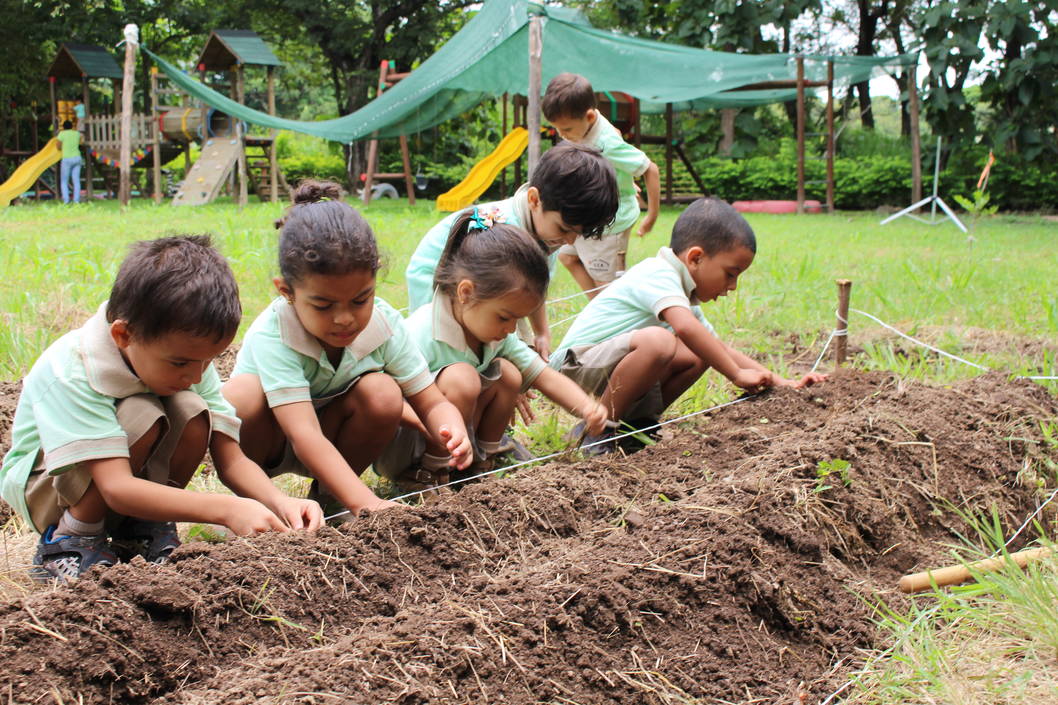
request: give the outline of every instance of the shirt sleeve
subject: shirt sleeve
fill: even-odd
[[[32,405],[46,470],[52,474],[60,473],[76,463],[89,460],[129,456],[127,435],[117,420],[115,401],[94,391],[85,379],[56,380]]]
[[[503,340],[497,352],[497,356],[508,360],[516,366],[522,376],[522,393],[530,388],[535,380],[548,364],[513,332]]]
[[[432,300],[434,274],[448,239],[448,235],[456,214],[452,214],[443,219],[429,230],[419,243],[411,257],[405,273],[408,290],[409,311],[413,311]]]
[[[677,273],[673,271],[654,271],[650,277],[643,277],[638,286],[628,289],[637,300],[637,305],[644,310],[649,311],[660,320],[660,313],[671,306],[678,306],[689,309],[696,308],[691,306],[690,300],[684,292]]]
[[[639,177],[646,171],[650,163],[649,157],[641,150],[626,142],[620,137],[616,135],[610,135],[599,140],[597,145],[603,152],[604,157],[613,165],[616,170],[627,172],[634,177]]]
[[[260,329],[247,336],[240,351],[240,357],[246,355],[245,365],[238,366],[258,376],[270,408],[303,401],[311,401],[310,384],[305,372],[301,355],[282,342],[277,326],[275,329]]]
[[[237,416],[234,407],[222,396],[220,376],[211,362],[204,373],[201,381],[191,388],[202,397],[209,409],[212,429],[218,432],[223,433],[238,442],[241,422]]]
[[[395,379],[405,396],[412,396],[422,391],[433,382],[425,359],[405,326],[404,321],[396,311],[391,309],[384,309],[384,314],[392,330],[392,335],[383,345],[381,350],[384,360],[384,371]]]

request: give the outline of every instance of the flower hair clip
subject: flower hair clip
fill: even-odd
[[[506,222],[506,216],[497,208],[493,208],[487,212],[483,212],[475,205],[468,228],[470,230],[486,230],[491,228],[497,224],[502,224]]]

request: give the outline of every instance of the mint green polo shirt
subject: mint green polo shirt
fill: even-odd
[[[411,257],[405,273],[408,290],[408,311],[415,311],[432,300],[434,289],[434,274],[449,237],[452,225],[466,209],[462,209],[447,216],[429,230],[420,242]],[[477,206],[483,211],[498,211],[505,218],[504,223],[525,229],[534,238],[539,239],[533,227],[527,195],[528,185],[522,185],[511,198]],[[557,250],[549,255],[549,268],[553,276],[557,260]]]
[[[278,297],[258,316],[245,335],[232,375],[253,374],[259,378],[270,408],[296,402],[325,400],[342,393],[359,377],[370,372],[384,372],[395,379],[406,397],[417,394],[430,385],[432,380],[423,357],[410,338],[399,313],[380,298],[375,297],[372,315],[367,325],[343,351],[337,367],[332,365],[321,342],[305,329],[292,306],[282,297]]]
[[[83,461],[129,456],[128,439],[116,416],[116,402],[131,396],[152,393],[127,365],[111,335],[104,302],[83,327],[66,334],[46,349],[24,380],[12,427],[12,444],[0,467],[0,490],[4,499],[29,521],[25,498],[27,481],[39,454],[43,452],[44,467],[49,474],[58,475]],[[240,423],[233,408],[221,394],[221,382],[214,366],[210,364],[203,373],[201,381],[189,388],[205,400],[210,413],[212,429],[238,440]]]
[[[619,131],[600,113],[596,111],[597,118],[580,143],[593,146],[602,151],[603,155],[614,167],[616,174],[619,198],[619,207],[614,221],[605,234],[618,234],[631,227],[637,222],[640,212],[634,180],[645,173],[651,162],[648,156],[638,148],[625,142]]]
[[[448,296],[435,292],[432,302],[417,309],[405,323],[410,336],[425,358],[430,371],[434,373],[449,365],[462,362],[470,364],[483,373],[496,358],[508,359],[522,374],[522,392],[528,389],[546,366],[546,362],[513,332],[501,341],[484,343],[480,358],[467,343],[464,330],[453,314],[451,300]]]
[[[660,326],[672,330],[659,316],[665,309],[675,306],[689,309],[710,332],[715,334],[713,327],[705,317],[694,294],[695,284],[685,264],[667,247],[662,247],[656,256],[639,262],[592,299],[577,317],[550,360],[551,366],[559,370],[565,359],[566,350],[581,345],[595,345],[624,333],[652,326]]]

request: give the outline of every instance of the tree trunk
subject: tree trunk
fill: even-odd
[[[718,149],[718,153],[723,156],[730,156],[735,139],[735,119],[738,113],[738,109],[720,109],[722,137]]]

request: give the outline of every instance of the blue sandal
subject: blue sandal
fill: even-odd
[[[130,518],[125,519],[111,534],[111,545],[115,554],[123,561],[128,561],[137,556],[142,556],[147,562],[159,564],[167,562],[173,551],[181,545],[174,522],[156,522]]]
[[[48,527],[39,540],[30,573],[32,578],[39,582],[48,582],[56,580],[62,583],[78,578],[95,566],[109,567],[115,565],[119,560],[110,548],[105,535],[82,536],[54,535],[56,525]]]

